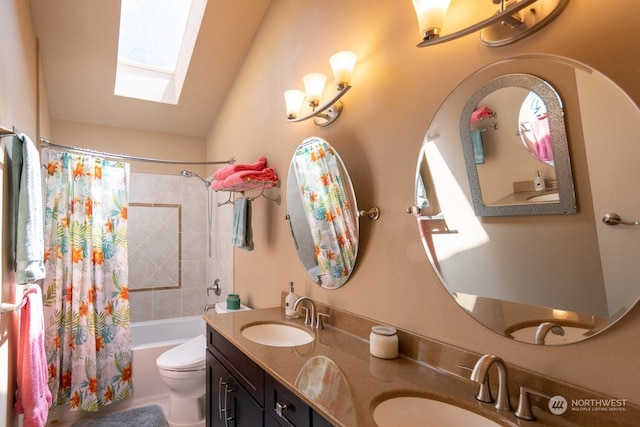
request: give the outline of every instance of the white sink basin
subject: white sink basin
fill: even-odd
[[[493,427],[501,425],[475,413],[451,404],[427,398],[406,396],[391,398],[383,401],[374,408],[373,415],[374,420],[379,427],[428,427],[432,426],[465,427],[471,426],[478,427]]]
[[[312,334],[300,328],[280,323],[261,323],[247,326],[240,332],[244,337],[254,342],[268,346],[281,347],[292,347],[304,345],[312,342],[314,338]]]
[[[534,202],[559,202],[560,198],[559,197],[559,193],[544,193],[546,194],[535,195],[527,198],[527,201]]]

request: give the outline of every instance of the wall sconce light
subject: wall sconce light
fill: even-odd
[[[316,125],[324,127],[334,122],[339,116],[342,111],[343,105],[339,99],[351,88],[350,84],[353,70],[357,58],[355,53],[346,51],[333,54],[329,60],[333,73],[337,92],[333,97],[322,104],[320,102],[327,79],[326,75],[319,73],[306,74],[303,78],[305,92],[298,90],[288,90],[284,92],[287,116],[287,122],[298,122],[313,118]],[[300,116],[305,99],[311,109],[310,113]]]
[[[492,0],[496,4],[500,4],[499,10],[492,16],[458,31],[445,35],[440,34],[450,1],[451,0],[412,0],[418,20],[420,34],[424,40],[416,46],[424,47],[442,43],[456,39],[481,30],[480,41],[487,46],[492,47],[507,45],[530,35],[555,18],[564,8],[569,0]]]

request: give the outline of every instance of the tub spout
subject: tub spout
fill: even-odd
[[[209,311],[210,309],[214,309],[215,307],[215,303],[211,304],[206,304],[204,308],[205,313]]]

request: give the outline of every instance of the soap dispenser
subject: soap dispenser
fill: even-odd
[[[289,318],[297,318],[298,314],[296,310],[292,309],[298,297],[294,292],[294,287],[293,282],[289,282],[289,292],[287,296],[286,294],[285,301],[285,316]]]
[[[534,189],[539,192],[545,190],[545,184],[544,179],[540,176],[540,172],[536,170],[536,175],[534,181]]]

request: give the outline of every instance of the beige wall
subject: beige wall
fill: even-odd
[[[251,162],[262,154],[284,179],[290,157],[296,145],[311,134],[327,139],[340,152],[351,173],[361,208],[379,205],[383,215],[375,224],[363,220],[361,248],[355,273],[345,287],[330,292],[313,285],[296,258],[282,207],[261,199],[253,203],[254,252],[235,251],[235,290],[254,307],[276,306],[289,281],[295,281],[297,292],[340,308],[481,353],[494,352],[513,364],[640,404],[640,342],[637,338],[640,311],[638,307],[604,334],[578,344],[556,348],[540,348],[507,340],[484,329],[460,310],[443,289],[426,259],[413,218],[404,212],[412,203],[414,174],[421,141],[440,104],[459,83],[476,70],[495,61],[528,53],[545,53],[566,56],[600,70],[627,91],[637,104],[640,100],[640,80],[636,79],[640,61],[637,26],[640,4],[632,0],[617,1],[615,9],[607,2],[570,1],[565,11],[543,31],[514,45],[491,49],[481,46],[474,35],[440,46],[417,49],[418,33],[411,2],[368,2],[329,0],[322,2],[301,2],[273,0],[252,48],[208,140],[207,154],[209,158],[236,156],[239,162]],[[338,50],[353,50],[359,54],[351,91],[344,97],[345,109],[338,122],[327,128],[316,127],[311,121],[286,124],[282,92],[291,88],[302,88],[301,77],[312,70],[330,73],[328,57]]]
[[[38,75],[37,46],[28,2],[17,0],[0,1],[0,125],[10,128],[14,125],[18,131],[35,138],[37,134],[38,104],[37,99]],[[13,400],[15,389],[15,355],[18,318],[12,314],[3,314],[0,318],[0,370],[0,425],[13,426],[18,424],[13,412]],[[2,261],[1,298],[2,302],[13,302],[20,297],[14,286],[15,276],[8,260],[9,255],[4,243],[8,232],[8,204],[4,203],[10,196],[7,187],[7,179],[8,167],[5,146],[11,138],[3,138],[0,161],[2,165],[0,180],[3,189],[2,196],[1,226],[0,231],[3,244],[0,248]],[[45,127],[48,121],[46,107],[43,107],[42,115]]]

